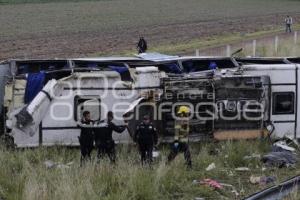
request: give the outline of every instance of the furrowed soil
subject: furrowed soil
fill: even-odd
[[[242,0],[228,0],[220,2],[219,0],[166,0],[162,1],[158,0],[147,1],[143,0],[104,0],[103,1],[69,2],[4,4],[0,6],[0,59],[21,58],[43,58],[66,57],[82,57],[92,55],[117,55],[125,51],[133,53],[139,36],[143,35],[147,40],[151,49],[161,45],[169,46],[188,43],[196,39],[204,39],[237,33],[242,35],[259,31],[279,29],[284,27],[284,19],[287,14],[292,15],[296,24],[300,15],[300,1],[292,0],[254,0],[250,1]]]

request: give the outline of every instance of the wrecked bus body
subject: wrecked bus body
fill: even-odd
[[[58,144],[69,145],[78,145],[78,137],[80,132],[80,128],[77,123],[81,120],[83,110],[90,110],[93,121],[100,121],[104,119],[108,111],[118,109],[126,110],[132,102],[139,98],[145,91],[159,89],[159,71],[156,67],[129,68],[123,63],[119,62],[95,61],[91,62],[100,66],[88,66],[91,64],[90,60],[65,61],[65,69],[61,70],[51,70],[42,72],[38,69],[35,73],[29,72],[26,76],[22,73],[19,73],[6,84],[6,91],[16,91],[15,85],[22,81],[22,85],[18,89],[20,98],[16,101],[14,92],[7,92],[5,96],[7,108],[6,119],[7,131],[13,137],[15,144],[19,147],[32,147],[40,145],[54,145]],[[129,141],[128,131],[124,134],[115,136],[116,141],[121,142],[125,142]],[[116,121],[122,122],[122,112],[115,112]],[[43,88],[34,94],[33,92],[40,83]],[[17,70],[21,67],[22,62],[15,62]],[[39,82],[39,77],[43,74],[44,83]],[[44,61],[41,66],[52,62],[50,61]],[[31,77],[30,73],[36,76]],[[29,99],[28,103],[24,102]]]
[[[298,139],[300,135],[300,131],[297,125],[298,99],[298,64],[268,64],[257,62],[253,63],[243,60],[237,61],[233,58],[213,57],[156,57],[152,55],[152,58],[142,57],[96,58],[57,60],[17,60],[5,63],[6,72],[2,94],[4,103],[2,121],[6,121],[6,131],[13,139],[17,147],[32,147],[42,145],[78,145],[78,137],[80,130],[78,123],[84,110],[89,110],[94,121],[98,122],[105,119],[106,114],[110,109],[115,112],[116,124],[124,124],[124,118],[129,121],[129,127],[124,134],[113,136],[116,142],[124,143],[131,142],[137,124],[143,114],[150,114],[159,131],[161,141],[166,142],[172,141],[174,130],[174,119],[177,107],[184,104],[191,106],[191,140],[196,141],[208,139],[233,139],[254,138],[270,135],[274,137],[282,137],[286,136]],[[209,68],[213,62],[217,68]]]
[[[265,123],[268,121],[268,109],[266,109],[269,104],[269,99],[267,97],[269,93],[269,78],[264,76],[260,76],[237,75],[233,76],[229,75],[220,75],[215,74],[202,77],[168,78],[163,79],[164,96],[161,102],[172,102],[172,105],[179,105],[184,104],[188,106],[193,110],[190,122],[191,130],[191,136],[196,140],[212,138],[221,139],[236,139],[257,137],[264,132]],[[170,115],[174,112],[163,112],[163,121],[167,121],[164,129],[164,135],[171,135],[174,131],[174,121]]]

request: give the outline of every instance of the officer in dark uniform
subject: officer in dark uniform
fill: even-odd
[[[107,119],[103,122],[100,124],[99,128],[95,128],[95,141],[97,149],[97,156],[98,160],[99,160],[104,157],[105,153],[109,158],[112,163],[115,163],[116,158],[115,147],[115,143],[112,137],[113,130],[114,131],[118,133],[122,133],[125,130],[127,126],[119,126],[115,125],[112,121],[114,117],[113,112],[109,111],[107,114]]]
[[[93,123],[91,119],[90,118],[90,112],[88,111],[84,111],[83,113],[83,117],[81,121],[81,124],[79,124],[80,129],[81,127],[81,132],[79,138],[80,147],[81,151],[81,165],[86,159],[91,160],[91,154],[93,147],[94,139],[93,126],[92,128]]]
[[[147,115],[146,114],[143,118],[143,120],[137,127],[135,135],[135,140],[138,144],[141,157],[141,161],[143,165],[146,162],[150,164],[153,161],[152,156],[153,149],[154,145],[156,145],[158,141],[158,137],[156,129],[150,121],[150,117]]]
[[[146,52],[148,47],[147,44],[146,40],[142,37],[141,36],[137,45],[138,52],[139,54],[142,53]]]

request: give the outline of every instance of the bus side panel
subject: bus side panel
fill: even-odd
[[[300,109],[300,102],[299,98],[300,90],[300,84],[299,86],[300,82],[299,80],[300,76],[300,64],[297,64],[296,81],[297,85],[296,86],[297,93],[296,98],[297,96],[296,107],[296,117],[295,122],[296,120],[295,129],[296,127],[295,136],[296,139],[300,139],[300,115],[299,117]]]
[[[295,137],[296,129],[297,125],[296,120],[297,122],[298,104],[298,97],[299,89],[297,79],[297,73],[295,65],[290,65],[276,66],[281,68],[274,68],[267,69],[265,65],[262,65],[263,69],[260,69],[260,66],[255,67],[257,68],[246,72],[247,74],[256,75],[268,75],[271,80],[271,92],[270,99],[271,97],[270,116],[270,120],[274,126],[274,131],[272,136],[276,138],[281,138],[287,136],[293,138]],[[290,103],[291,104],[285,104]],[[288,109],[291,108],[291,110]]]
[[[0,67],[0,106],[1,104],[0,109],[0,135],[4,134],[5,126],[5,113],[3,111],[4,98],[5,92],[5,85],[8,79],[11,75],[10,71],[9,64],[1,64]]]

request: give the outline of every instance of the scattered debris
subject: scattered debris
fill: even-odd
[[[51,160],[48,160],[44,162],[44,164],[48,170],[49,169],[56,168],[61,169],[65,169],[70,168],[70,166],[74,164],[74,162],[70,162],[66,164],[56,163]]]
[[[230,188],[232,193],[237,197],[240,195],[239,192],[238,193],[236,189],[233,185],[224,183],[219,183],[218,181],[211,179],[205,179],[201,180],[193,180],[193,184],[197,184],[204,185],[211,187],[215,189],[217,189]],[[199,199],[201,199],[200,197]]]
[[[64,169],[71,168],[69,167],[75,163],[72,162],[70,162],[66,164],[57,164],[56,168],[57,167],[59,169]]]
[[[234,176],[233,172],[231,171],[229,171],[228,174],[228,176]]]
[[[160,152],[156,150],[155,149],[152,153],[153,158],[158,158],[160,154]]]
[[[272,183],[276,181],[276,177],[272,176],[264,176],[258,177],[260,176],[253,176],[253,174],[250,178],[250,183],[255,184],[264,185],[268,185],[266,184]]]
[[[49,160],[45,161],[44,163],[47,169],[50,169],[55,167],[55,163],[53,161]]]
[[[211,163],[206,169],[206,171],[210,171],[216,168],[216,167],[215,163]]]
[[[300,183],[300,176],[297,176],[281,183],[274,185],[276,186],[270,187],[254,194],[244,199],[245,200],[253,200],[270,199],[274,199],[279,200],[284,199],[290,195],[297,190],[298,190]]]
[[[283,148],[277,145],[273,145],[271,152],[267,154],[262,157],[261,161],[267,165],[265,166],[272,167],[278,167],[280,168],[285,167],[289,167],[295,165],[298,160],[295,153],[293,151],[289,150],[286,150],[289,148]]]
[[[286,141],[279,141],[273,144],[273,145],[281,148],[285,150],[295,152],[296,150],[296,149],[287,145]]]
[[[283,139],[290,148],[291,146],[296,149],[300,149],[300,146],[297,140],[298,139],[293,138],[289,136],[285,135],[282,139],[282,141]]]
[[[236,197],[240,196],[240,194],[236,191],[238,190],[234,189],[231,191]]]
[[[249,171],[251,170],[247,167],[239,167],[234,169],[236,170],[234,171],[241,171],[241,172],[245,171]]]
[[[221,185],[225,187],[229,187],[233,188],[234,186],[230,184],[222,183],[220,183]]]
[[[211,179],[204,179],[202,180],[193,180],[193,184],[207,185],[207,186],[217,189],[222,189],[223,187],[220,183],[215,180]]]
[[[259,154],[255,154],[253,153],[252,155],[246,156],[243,157],[244,160],[255,159],[260,159],[261,157],[261,155]]]

